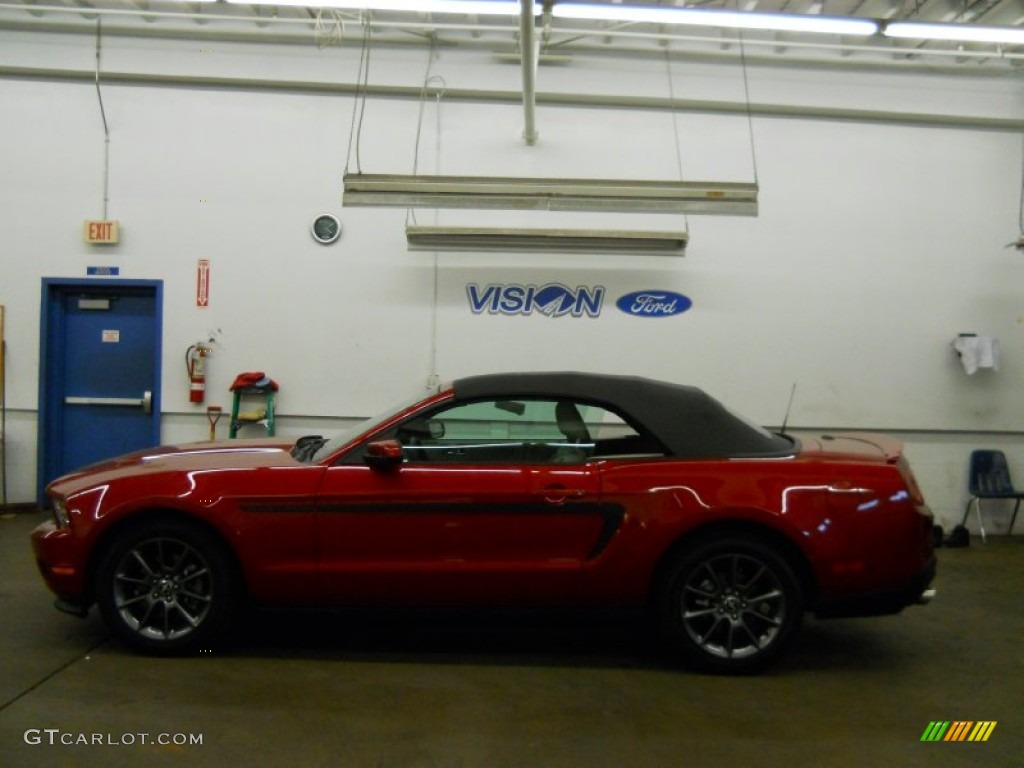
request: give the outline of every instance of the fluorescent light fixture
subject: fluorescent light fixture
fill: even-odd
[[[491,209],[747,215],[757,215],[758,186],[754,183],[579,179],[538,179],[511,177],[482,177],[364,174],[345,174],[344,179],[343,206],[358,206]]]
[[[518,0],[226,0],[230,3],[248,5],[292,6],[320,8],[328,8],[358,11],[385,11],[400,12],[454,14],[509,16],[520,16],[520,6]]]
[[[894,22],[884,24],[883,33],[886,37],[967,42],[1024,45],[1024,28],[1016,27],[1002,27],[967,24],[941,23]]]
[[[555,2],[551,14],[559,18],[704,26],[721,28],[846,35],[851,36],[871,36],[879,31],[879,23],[870,19],[800,14],[780,14],[693,8]]]
[[[406,233],[409,250],[448,251],[515,251],[657,253],[682,254],[688,242],[688,232],[623,230],[501,228],[477,227],[455,227],[406,225]]]

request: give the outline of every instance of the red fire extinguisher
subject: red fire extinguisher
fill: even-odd
[[[210,354],[212,350],[201,343],[195,343],[188,348],[186,354],[186,366],[190,382],[189,399],[191,403],[203,403],[205,398],[205,360]]]

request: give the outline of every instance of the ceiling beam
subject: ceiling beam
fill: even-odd
[[[574,229],[463,227],[406,225],[408,250],[490,252],[494,251],[511,252],[528,251],[592,253],[597,252],[683,254],[689,238],[686,231],[612,230]]]
[[[756,183],[668,181],[615,179],[587,179],[360,174],[345,173],[342,206],[404,207],[570,211],[642,213],[698,214],[757,216],[758,187]]]

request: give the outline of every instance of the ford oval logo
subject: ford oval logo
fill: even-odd
[[[692,304],[691,299],[682,294],[670,291],[656,290],[641,290],[624,295],[616,301],[616,306],[622,311],[628,314],[640,317],[667,317],[682,313],[691,308]]]

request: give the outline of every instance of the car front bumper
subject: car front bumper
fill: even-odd
[[[87,610],[90,601],[87,592],[87,582],[84,562],[80,553],[78,543],[70,529],[57,526],[51,519],[39,525],[31,534],[31,542],[37,566],[47,586],[57,597],[58,608],[81,615]]]

